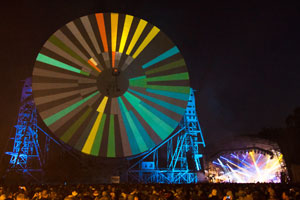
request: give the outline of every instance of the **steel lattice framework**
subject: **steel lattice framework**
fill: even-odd
[[[200,160],[203,156],[201,152],[205,145],[203,136],[198,119],[196,111],[194,91],[191,88],[188,104],[183,118],[179,126],[179,130],[170,137],[147,153],[129,168],[128,173],[129,177],[139,182],[146,183],[195,183],[199,180],[197,176],[198,173],[202,168]],[[167,163],[165,168],[159,167],[159,155],[158,150],[165,145],[167,149]]]
[[[34,101],[32,97],[32,78],[30,77],[25,80],[21,96],[21,102],[19,111],[17,124],[15,126],[16,130],[14,138],[10,138],[14,140],[13,146],[13,150],[5,152],[7,155],[11,156],[9,163],[9,167],[7,168],[7,172],[13,171],[24,175],[28,175],[36,181],[41,183],[43,176],[44,172],[44,168],[46,164],[50,146],[50,140],[56,144],[63,149],[69,154],[73,157],[79,161],[79,163],[84,164],[77,154],[74,153],[70,148],[63,144],[58,140],[54,138],[42,129],[37,125],[37,114],[36,107]]]
[[[11,156],[10,163],[9,171],[14,170],[18,172],[26,173],[32,175],[31,172],[42,172],[42,167],[44,166],[47,152],[48,151],[49,137],[46,137],[44,152],[43,153],[40,147],[38,137],[39,137],[38,132],[39,128],[37,125],[37,117],[36,108],[32,97],[31,78],[26,78],[22,91],[21,101],[21,105],[19,111],[17,125],[15,126],[16,130],[14,139],[13,152],[7,152],[5,153]]]

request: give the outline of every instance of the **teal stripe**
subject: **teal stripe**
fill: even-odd
[[[138,146],[139,150],[139,152],[143,152],[143,151],[147,150],[147,146],[145,142],[141,136],[138,129],[136,125],[131,117],[130,113],[128,111],[126,114],[125,112],[128,122],[133,134]]]
[[[153,97],[148,96],[136,91],[132,90],[133,89],[129,89],[127,90],[138,95],[142,97],[159,105],[170,110],[179,114],[182,115],[184,114],[185,110],[184,108],[174,105],[158,99]]]
[[[45,119],[44,121],[47,126],[49,126],[66,115],[77,108],[78,107],[82,104],[84,103],[99,93],[99,91],[96,91],[96,92],[83,99],[68,107],[51,116]]]
[[[150,61],[142,66],[143,70],[144,69],[161,61],[178,53],[179,53],[179,50],[176,46],[174,47],[171,49],[170,49],[164,53]]]
[[[159,111],[153,107],[149,105],[144,102],[141,102],[141,106],[142,105],[147,109],[153,113],[153,114],[157,116],[165,122],[170,126],[173,128],[177,128],[176,127],[178,124],[179,123],[163,113]]]
[[[127,116],[128,123],[132,131],[133,135],[133,136],[135,139],[137,143],[139,150],[139,152],[143,152],[143,151],[147,150],[147,146],[145,142],[141,136],[137,127],[136,124],[135,124],[133,119],[132,119],[130,114],[128,110],[126,113],[125,111],[126,118]]]
[[[87,76],[89,75],[85,72],[81,71],[81,70],[71,66],[59,61],[49,57],[40,53],[39,53],[36,60],[40,62],[42,62],[50,65],[55,66],[59,68],[74,72],[85,75],[86,76]]]
[[[147,87],[146,91],[152,93],[160,95],[169,97],[181,100],[187,101],[189,98],[189,94],[180,93],[165,91],[161,90],[149,89]]]
[[[173,128],[159,116],[155,114],[148,109],[142,104],[143,102],[138,98],[134,96],[128,92],[127,91],[124,95],[124,97],[128,100],[130,104],[134,106],[135,110],[142,116],[149,125],[160,137],[163,140],[175,129]]]
[[[155,143],[154,142],[147,132],[137,118],[132,111],[129,111],[130,114],[136,126],[137,127],[140,134],[140,138],[141,136],[144,142],[145,140],[145,142],[147,146],[147,148],[142,151],[145,151],[154,146],[155,146]]]
[[[127,114],[128,116],[128,111],[125,105],[120,97],[118,97],[118,102],[120,106],[121,113],[124,124],[128,138],[130,144],[131,150],[133,154],[137,154],[141,152],[140,151],[139,148],[129,124]]]

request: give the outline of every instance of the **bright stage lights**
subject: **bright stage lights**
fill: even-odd
[[[283,161],[282,154],[278,152],[275,152],[271,155],[268,153],[263,152],[259,150],[253,150],[249,151],[244,151],[234,152],[230,154],[227,154],[220,156],[211,163],[214,169],[214,178],[213,182],[226,182],[245,183],[268,182],[278,183],[281,182],[280,175],[281,172],[285,172],[283,167]]]

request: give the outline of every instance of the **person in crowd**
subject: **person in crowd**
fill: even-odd
[[[29,199],[26,194],[22,193],[19,193],[18,195],[17,193],[16,200],[29,200]]]
[[[216,195],[218,195],[217,190],[218,189],[213,188],[215,189],[212,189],[210,194],[208,196],[209,199],[212,200],[219,200],[220,198]]]
[[[102,193],[102,197],[98,200],[111,200],[111,199],[107,191],[103,191]]]
[[[215,200],[213,199],[226,200],[230,199],[239,200],[300,200],[300,185],[282,184],[263,184],[259,183],[255,184],[217,184],[201,183],[199,184],[138,184],[98,185],[90,185],[86,184],[76,185],[45,185],[7,186],[6,185],[0,186],[0,200],[63,200],[61,199],[70,200],[200,200]]]
[[[285,191],[283,192],[282,193],[282,197],[281,195],[282,199],[283,200],[290,200],[288,193]]]
[[[6,194],[2,193],[0,196],[0,200],[6,200]]]
[[[233,195],[231,190],[227,191],[225,197],[224,195],[223,200],[233,200]]]

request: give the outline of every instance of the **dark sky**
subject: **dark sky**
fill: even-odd
[[[117,12],[130,14],[146,20],[155,25],[167,34],[179,48],[187,63],[190,74],[192,87],[197,90],[197,111],[206,142],[210,144],[229,136],[250,133],[257,133],[262,127],[282,127],[287,116],[296,106],[300,106],[300,49],[300,4],[289,1],[192,1],[160,1],[156,3],[152,1],[139,1],[135,4],[128,1],[73,0],[21,1],[1,1],[0,12],[0,34],[1,86],[0,145],[1,152],[9,134],[14,131],[13,126],[16,122],[22,85],[22,80],[31,75],[35,59],[40,49],[49,36],[66,23],[79,17],[97,12]]]

